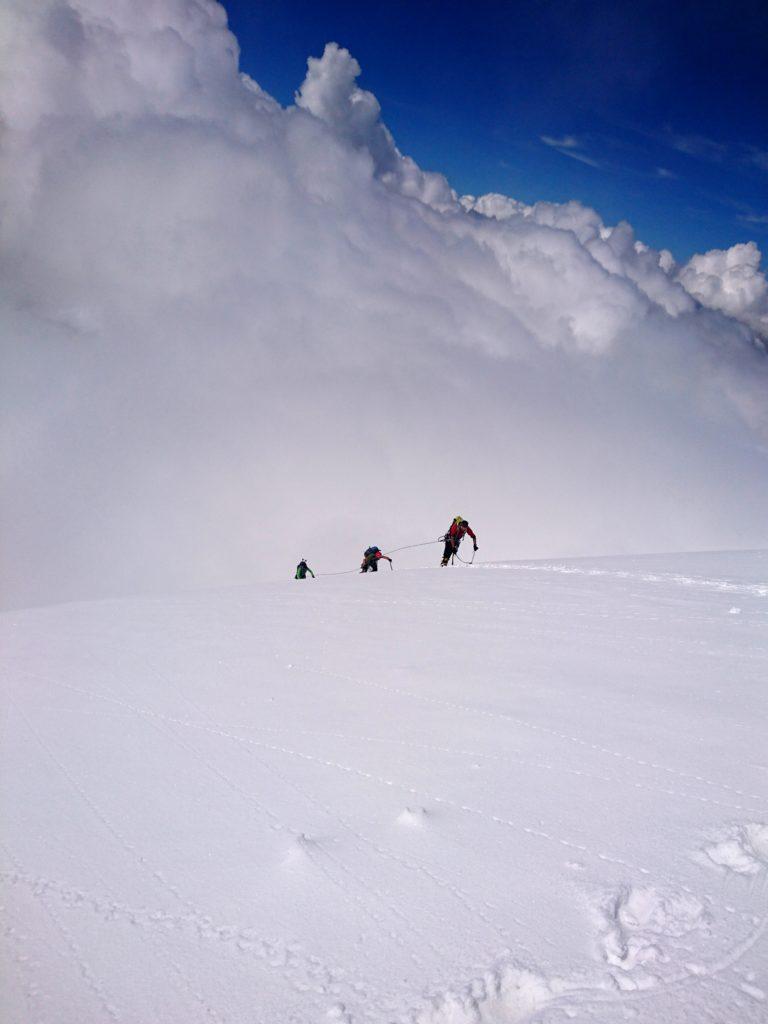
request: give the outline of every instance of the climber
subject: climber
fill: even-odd
[[[382,553],[380,549],[376,546],[371,546],[364,551],[363,560],[361,566],[361,572],[378,571],[378,561],[383,558],[388,560],[392,569],[392,559],[388,556]]]
[[[295,579],[305,579],[308,572],[314,580],[315,575],[308,565],[306,559],[302,558],[302,559],[297,566],[295,575]]]
[[[460,516],[456,516],[453,521],[448,531],[442,539],[446,542],[441,562],[441,566],[447,566],[449,559],[456,555],[463,537],[467,534],[473,539],[473,551],[478,551],[477,539],[467,520]]]

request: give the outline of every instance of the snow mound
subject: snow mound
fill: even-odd
[[[508,965],[502,968],[485,972],[482,976],[476,978],[461,991],[445,993],[432,999],[429,1007],[421,1011],[413,1018],[414,1024],[491,1024],[496,1021],[508,1024],[529,1020],[532,1014],[544,1008],[553,999],[553,989],[545,979],[528,970]]]
[[[712,863],[736,874],[753,876],[768,870],[768,824],[752,822],[734,826],[726,837],[704,849],[706,855]]]
[[[690,952],[692,935],[696,932],[709,933],[709,918],[701,901],[691,894],[683,891],[664,891],[653,886],[629,887],[623,889],[603,907],[604,929],[601,941],[602,951],[606,963],[615,969],[611,973],[618,987],[622,990],[648,988],[664,980],[665,966],[672,964],[672,970],[677,970],[675,951],[680,945],[680,940],[685,940],[686,949]]]
[[[426,809],[422,807],[407,807],[398,815],[397,822],[401,825],[412,828],[423,828],[427,822],[428,817],[428,813]]]

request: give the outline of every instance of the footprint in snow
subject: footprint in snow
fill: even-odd
[[[747,876],[754,876],[766,871],[768,867],[768,824],[762,823],[750,822],[745,824],[732,826],[728,831],[720,836],[716,842],[703,848],[703,852],[708,862],[736,874]]]
[[[352,1024],[353,1017],[348,1013],[344,1004],[342,1003],[337,1003],[327,1011],[326,1016],[329,1022],[335,1022],[335,1024]]]
[[[711,919],[703,904],[691,892],[648,886],[626,886],[610,897],[598,910],[600,934],[599,943],[601,953],[616,986],[623,991],[653,987],[674,976],[681,967],[690,974],[708,973],[696,960],[689,959],[696,949],[701,949],[711,933]]]

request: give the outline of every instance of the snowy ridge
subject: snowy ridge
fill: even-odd
[[[768,585],[759,585],[736,583],[726,580],[686,576],[674,573],[662,574],[645,573],[639,574],[625,571],[596,568],[583,568],[563,563],[557,564],[530,564],[526,566],[523,562],[522,567],[533,571],[556,572],[570,574],[581,574],[591,576],[610,576],[618,579],[639,580],[646,582],[705,587],[727,592],[752,594],[763,597],[768,595]],[[522,563],[514,563],[514,567],[519,567]],[[494,567],[509,567],[509,563],[504,566],[498,565]]]
[[[764,752],[768,631],[763,552],[486,565],[279,583],[174,598],[109,601],[6,613],[0,619],[5,694],[3,776],[9,779],[1,860],[8,1019],[44,1023],[104,1021],[466,1024],[581,1021],[698,1024],[703,1019],[754,1024],[765,1021],[768,846],[768,764]]]

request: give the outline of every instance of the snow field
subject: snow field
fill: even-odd
[[[768,656],[768,554],[755,552],[433,568],[270,584],[172,598],[108,601],[5,613],[1,618],[5,689],[2,858],[5,1020],[43,1024],[105,1021],[239,1024],[330,1021],[426,1024],[565,1021],[754,1024],[768,1019],[765,923],[768,910],[768,758],[765,751]]]

